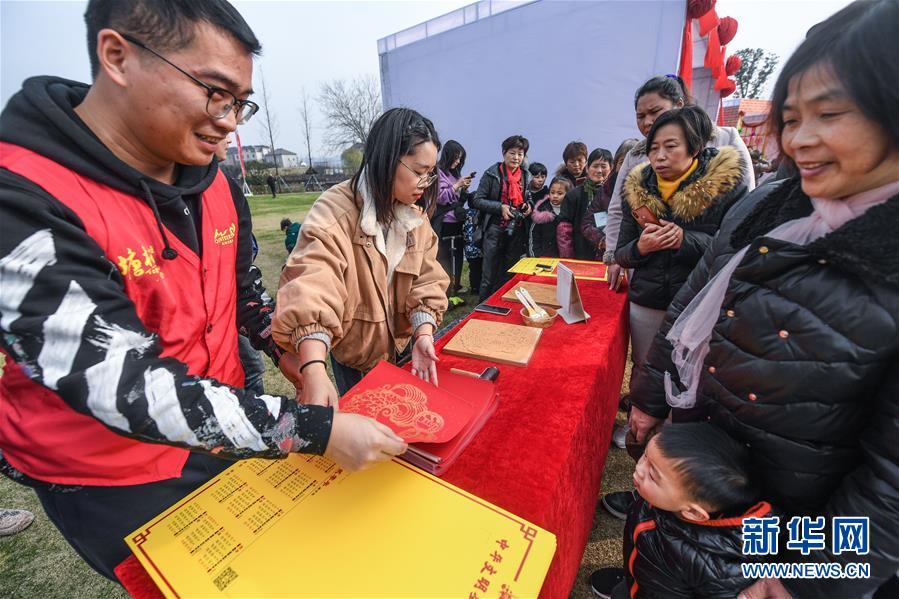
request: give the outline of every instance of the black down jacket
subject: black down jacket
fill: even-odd
[[[829,528],[832,516],[866,516],[870,518],[870,554],[863,557],[850,553],[813,552],[804,560],[841,563],[861,561],[871,564],[870,580],[785,580],[794,597],[858,597],[894,574],[899,566],[899,234],[899,195],[804,247],[764,236],[781,223],[812,214],[812,205],[796,178],[763,186],[733,208],[712,245],[672,303],[647,357],[648,367],[631,385],[632,402],[646,413],[662,418],[668,414],[662,375],[667,370],[678,380],[670,359],[671,345],[663,338],[686,305],[739,248],[749,246],[746,255],[732,277],[713,332],[697,397],[698,406],[713,422],[750,447],[764,498],[791,515],[825,515]]]
[[[630,597],[636,599],[735,598],[739,592],[753,583],[753,579],[743,578],[740,564],[757,558],[742,555],[742,526],[744,518],[775,516],[768,502],[760,502],[738,517],[713,519],[703,523],[689,523],[666,511],[654,508],[640,497],[637,502],[629,511],[624,533],[624,558],[626,581]]]
[[[629,284],[629,298],[633,303],[652,309],[665,310],[711,242],[724,215],[733,203],[744,196],[747,190],[742,180],[743,160],[738,151],[730,145],[719,148],[705,148],[699,156],[697,169],[683,181],[666,204],[660,196],[655,173],[648,162],[632,169],[622,185],[622,197],[625,203],[615,254],[616,262],[624,268],[636,270]],[[657,218],[674,222],[684,230],[682,245],[676,250],[663,250],[642,256],[636,247],[642,230],[632,215],[632,211],[643,206],[648,207]]]

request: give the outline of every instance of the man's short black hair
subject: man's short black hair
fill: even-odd
[[[564,148],[562,157],[564,162],[576,159],[582,156],[586,159],[588,156],[588,149],[586,143],[579,141],[571,141]]]
[[[709,506],[716,512],[731,513],[744,510],[758,501],[759,491],[751,475],[751,463],[748,449],[719,428],[707,422],[697,423],[681,423],[664,426],[655,438],[658,448],[663,455],[676,463],[675,468],[687,488],[688,495],[694,500]]]
[[[226,0],[90,0],[84,16],[87,29],[87,38],[92,77],[96,78],[99,71],[99,61],[97,57],[97,35],[100,30],[110,28],[120,33],[130,34],[156,51],[177,51],[187,46],[193,41],[195,25],[200,22],[205,22],[230,34],[245,47],[248,53],[258,55],[261,51],[261,45],[252,30],[236,9]]]
[[[285,231],[292,223],[291,219],[287,218],[283,218],[280,222],[280,227],[281,231]]]
[[[670,110],[663,113],[655,120],[647,136],[646,145],[647,149],[651,148],[658,131],[661,127],[671,124],[677,124],[683,132],[688,151],[691,156],[697,156],[712,137],[714,131],[714,127],[709,117],[703,109],[694,105],[689,105],[682,108]]]
[[[547,167],[543,164],[539,162],[534,162],[529,165],[528,170],[530,174],[534,177],[541,176],[546,176],[548,173]]]

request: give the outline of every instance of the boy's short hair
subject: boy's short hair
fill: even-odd
[[[550,188],[556,184],[562,185],[565,189],[566,194],[572,189],[572,185],[571,181],[567,177],[559,176],[555,176],[551,181],[548,187]]]
[[[750,455],[748,449],[720,429],[709,423],[681,423],[664,426],[654,438],[660,452],[674,463],[688,494],[693,500],[704,504],[717,512],[731,512],[747,508],[758,501],[759,491],[751,475]]]
[[[547,168],[544,164],[537,162],[533,162],[528,168],[529,173],[534,177],[541,176],[546,176],[548,172]]]
[[[288,218],[283,218],[280,222],[280,229],[283,231],[287,229],[292,223],[292,221]]]
[[[569,160],[575,159],[582,156],[585,160],[588,155],[588,150],[586,144],[580,141],[570,141],[563,150],[563,161],[566,162]]]

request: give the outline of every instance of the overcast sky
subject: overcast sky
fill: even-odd
[[[303,155],[298,108],[301,90],[304,86],[313,99],[322,82],[334,79],[349,79],[359,75],[378,73],[377,39],[469,4],[462,1],[301,1],[245,0],[234,2],[263,44],[263,54],[257,61],[255,89],[260,90],[259,73],[263,70],[280,132],[275,144]],[[83,81],[90,79],[83,16],[86,1],[0,0],[0,104],[4,105],[25,78],[35,75],[51,74]],[[761,47],[776,53],[784,60],[801,41],[810,27],[849,3],[845,0],[717,0],[718,16],[733,16],[739,23],[737,36],[727,48],[732,52],[743,47]],[[263,143],[259,115],[240,130],[243,144]],[[316,113],[313,134],[313,155],[317,157],[326,153],[321,145],[323,123]],[[533,73],[534,78],[549,77],[552,69],[548,67],[546,73]],[[597,57],[584,57],[586,64]],[[602,2],[611,0],[580,0]]]

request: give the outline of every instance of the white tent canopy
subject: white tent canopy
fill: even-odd
[[[640,137],[635,124],[633,98],[635,90],[650,76],[677,72],[686,10],[686,0],[624,0],[504,2],[485,0],[379,40],[382,92],[385,107],[406,106],[415,108],[434,121],[442,141],[457,139],[469,153],[465,171],[482,170],[501,159],[501,141],[510,135],[521,134],[530,140],[529,160],[543,162],[551,171],[561,163],[562,148],[571,140],[583,140],[589,148],[604,147],[613,152],[624,138]],[[704,55],[704,40],[697,40],[694,55],[699,63]],[[701,72],[695,72],[694,81],[701,86]],[[717,99],[709,112],[715,118]]]

